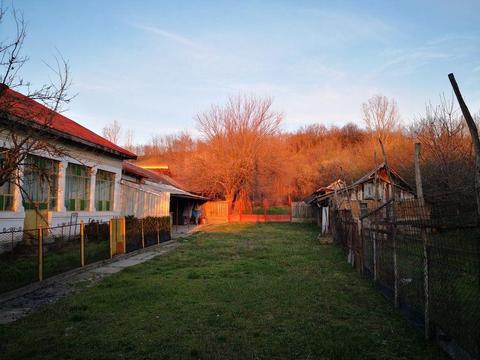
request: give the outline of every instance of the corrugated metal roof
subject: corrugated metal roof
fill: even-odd
[[[160,176],[160,174],[154,172],[140,167],[134,164],[124,160],[123,167],[123,172],[127,174],[133,175],[136,177],[143,178],[149,186],[158,190],[159,191],[168,192],[174,196],[202,200],[206,201],[208,198],[194,194],[173,185],[164,180],[163,176]]]

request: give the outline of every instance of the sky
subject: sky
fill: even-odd
[[[228,97],[243,94],[273,97],[274,109],[284,114],[283,129],[291,131],[313,123],[341,126],[351,121],[362,126],[361,105],[376,93],[396,99],[404,125],[422,116],[427,102],[438,103],[440,94],[451,95],[451,89],[447,75],[453,71],[472,113],[480,111],[480,0],[388,1],[135,1],[106,0],[98,1],[57,1],[15,0],[12,4],[23,13],[28,27],[24,52],[30,59],[23,69],[23,76],[39,87],[53,76],[45,63],[52,63],[58,51],[69,61],[73,83],[70,92],[77,95],[65,111],[65,115],[98,133],[108,124],[117,119],[124,131],[133,130],[137,144],[146,142],[154,135],[164,135],[186,130],[194,135],[198,134],[194,119],[196,114],[208,110],[211,104],[222,104]],[[0,29],[0,39],[8,38],[12,30],[6,22]]]

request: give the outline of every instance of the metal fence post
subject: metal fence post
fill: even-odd
[[[40,224],[38,231],[38,280],[41,281],[43,280],[43,232],[42,227]]]
[[[144,233],[144,222],[142,217],[141,222],[141,234],[142,248],[145,248]]]
[[[161,244],[160,243],[160,226],[159,221],[160,221],[158,218],[157,223],[156,229],[157,231],[157,245]]]
[[[84,233],[84,223],[82,219],[80,222],[80,254],[81,266],[84,267],[85,265],[85,252]]]

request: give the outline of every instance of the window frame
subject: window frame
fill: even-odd
[[[64,200],[66,211],[89,211],[90,205],[91,179],[91,168],[84,165],[81,165],[69,162],[65,171],[65,181]],[[81,193],[84,193],[84,198],[77,195]]]
[[[10,180],[6,182],[0,186],[0,212],[14,211],[15,197],[15,187],[13,182],[10,178]],[[0,154],[0,166],[3,166],[4,159]]]
[[[32,191],[29,195],[31,199],[29,199],[22,195],[22,203],[25,210],[37,210],[57,211],[58,204],[59,182],[59,161],[31,154],[28,154],[25,160],[23,175],[23,184],[24,192]],[[42,183],[43,180],[48,188],[46,191],[47,195],[47,199],[40,199],[45,193],[44,189],[41,184],[38,188],[30,187],[28,183],[30,175],[34,186]],[[47,179],[42,180],[42,177],[46,177]]]
[[[96,173],[95,180],[95,195],[94,202],[96,211],[113,211],[114,204],[115,182],[115,175],[117,174],[102,169],[98,169]],[[108,196],[104,195],[108,194]]]

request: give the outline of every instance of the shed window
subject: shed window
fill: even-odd
[[[28,155],[26,159],[24,170],[24,185],[23,204],[25,209],[54,210],[56,209],[58,186],[58,162],[54,160],[32,155]]]
[[[374,184],[372,183],[364,183],[364,187],[363,198],[365,200],[370,200],[374,199]]]
[[[361,202],[360,205],[360,216],[365,216],[368,212],[368,203],[366,202]]]
[[[84,211],[89,209],[90,185],[90,171],[88,167],[69,163],[67,167],[66,174],[65,203],[66,211]]]
[[[13,185],[11,180],[9,180],[4,183],[0,185],[0,211],[12,211],[13,209],[13,202],[14,196],[13,189]],[[4,167],[4,160],[1,156],[0,159],[0,167]]]
[[[113,209],[114,187],[115,175],[116,174],[101,170],[98,170],[96,175],[95,192],[95,205],[97,211],[110,211]]]

